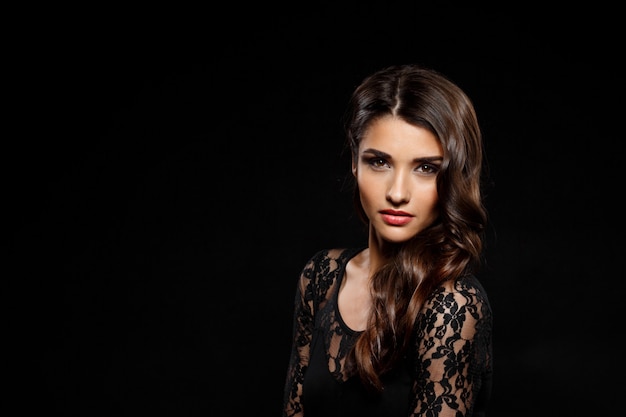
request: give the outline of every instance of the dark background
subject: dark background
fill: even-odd
[[[8,250],[11,273],[6,278],[7,331],[10,398],[23,416],[38,412],[67,416],[200,416],[279,415],[291,339],[292,304],[297,276],[307,259],[321,248],[364,244],[365,235],[352,213],[340,120],[350,92],[366,74],[388,64],[416,62],[438,69],[460,85],[474,100],[484,133],[491,177],[486,199],[491,218],[483,277],[495,314],[495,382],[491,417],[611,415],[621,410],[624,389],[621,335],[623,269],[616,266],[624,251],[621,201],[624,153],[624,71],[618,12],[602,8],[547,11],[539,7],[499,10],[405,2],[373,7],[361,4],[290,7],[227,5],[220,9],[40,9],[16,16],[20,28],[7,37],[7,120],[13,127],[5,138],[6,200],[13,239]]]

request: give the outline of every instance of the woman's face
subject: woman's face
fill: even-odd
[[[366,132],[359,146],[357,162],[353,164],[352,169],[359,187],[361,204],[370,222],[370,232],[375,234],[374,238],[392,242],[402,242],[411,238],[434,222],[438,215],[437,205],[438,199],[436,180],[443,158],[443,150],[439,142],[431,132],[423,128],[416,127],[392,116],[387,116],[374,122]]]

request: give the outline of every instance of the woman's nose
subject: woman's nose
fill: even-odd
[[[410,191],[409,186],[410,182],[406,174],[401,172],[397,172],[392,176],[387,192],[386,197],[387,201],[388,201],[395,205],[398,205],[406,203],[410,200]]]

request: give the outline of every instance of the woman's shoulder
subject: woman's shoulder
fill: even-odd
[[[328,249],[323,249],[316,252],[312,255],[306,264],[303,269],[302,278],[307,280],[315,284],[321,281],[326,281],[333,280],[341,276],[349,260],[361,251],[363,248],[332,248]]]
[[[491,310],[487,292],[478,278],[474,275],[470,274],[461,277],[453,282],[447,282],[432,293],[427,304],[438,304],[453,305],[457,308],[464,306],[472,306],[484,308]]]
[[[464,294],[471,294],[477,297],[487,299],[487,293],[485,289],[480,281],[476,275],[470,274],[460,277],[454,284],[454,291]]]
[[[319,250],[312,255],[304,267],[300,276],[300,285],[304,292],[318,302],[326,297],[329,293],[329,291],[335,284],[340,283],[348,261],[360,251],[360,249],[354,248],[334,248]]]
[[[313,254],[307,263],[309,267],[315,266],[333,270],[345,266],[350,259],[365,248],[361,248],[329,248],[320,250]]]
[[[454,282],[448,282],[434,291],[422,306],[417,327],[421,331],[429,331],[441,326],[453,332],[474,334],[470,332],[478,332],[488,337],[491,333],[493,321],[493,312],[485,290],[476,276],[469,275],[460,278]],[[446,327],[450,323],[453,327]]]

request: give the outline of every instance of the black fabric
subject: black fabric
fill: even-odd
[[[322,250],[314,255],[303,269],[296,291],[292,354],[285,384],[283,416],[330,417],[334,416],[385,417],[428,416],[485,416],[492,385],[492,312],[485,290],[474,276],[464,277],[448,288],[441,288],[434,292],[424,305],[416,321],[413,348],[404,363],[383,379],[385,388],[380,396],[366,391],[357,376],[347,374],[344,368],[345,358],[359,333],[351,330],[342,320],[337,307],[337,297],[347,262],[363,248]]]

